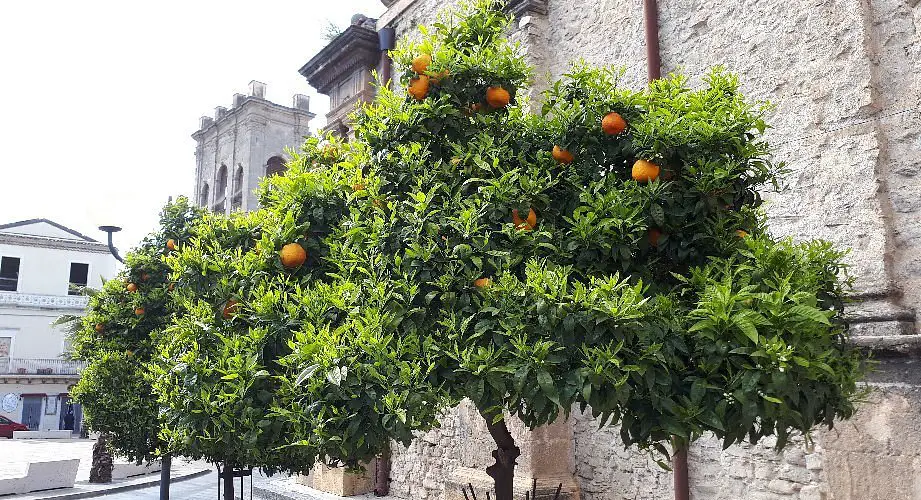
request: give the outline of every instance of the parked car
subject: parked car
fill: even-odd
[[[5,417],[0,416],[0,438],[13,438],[13,431],[27,431],[30,429],[26,425],[19,423],[13,421]]]

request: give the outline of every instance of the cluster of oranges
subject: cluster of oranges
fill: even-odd
[[[413,60],[411,65],[413,70],[416,74],[410,81],[407,93],[417,100],[423,100],[428,94],[431,82],[431,78],[426,73],[432,61],[431,56],[426,53],[417,57]]]
[[[658,178],[661,170],[659,166],[648,160],[640,159],[634,163],[631,174],[633,179],[638,182],[650,182]],[[626,130],[628,125],[626,120],[618,112],[610,112],[603,117],[601,123],[601,128],[604,133],[609,136],[615,136],[621,134]],[[552,152],[552,157],[558,162],[564,164],[569,164],[573,162],[575,158],[571,152],[558,145],[554,145]]]
[[[433,75],[428,71],[433,60],[429,54],[422,54],[413,59],[411,63],[411,68],[416,75],[411,79],[407,90],[408,94],[417,100],[423,100],[427,97],[432,84],[437,85],[451,74],[447,69]],[[491,108],[500,109],[507,107],[511,100],[510,92],[500,85],[493,85],[486,90],[485,101]],[[479,111],[482,106],[478,103],[470,104],[469,111],[474,113]]]

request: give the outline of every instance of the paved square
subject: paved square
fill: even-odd
[[[81,459],[76,481],[88,481],[94,440],[26,440],[0,439],[0,478],[25,475],[27,463],[77,458]]]

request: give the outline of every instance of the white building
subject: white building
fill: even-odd
[[[51,325],[59,317],[66,314],[82,314],[88,302],[79,287],[101,288],[103,278],[108,279],[116,274],[117,261],[110,255],[107,245],[44,218],[0,225],[0,414],[37,430],[61,429],[69,398],[69,388],[78,381],[81,363],[64,360],[62,356],[66,349],[64,331]],[[79,429],[80,411],[75,408],[75,429]]]
[[[203,116],[200,120],[200,129],[192,135],[196,142],[196,200],[198,205],[216,212],[227,213],[234,210],[254,210],[259,206],[255,191],[264,176],[283,173],[287,159],[285,148],[299,149],[309,131],[309,122],[316,116],[309,111],[309,96],[296,94],[291,108],[265,100],[266,84],[256,81],[251,81],[248,95],[234,94],[232,109],[218,106],[213,117]]]

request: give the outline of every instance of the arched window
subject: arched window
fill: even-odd
[[[219,200],[220,199],[226,196],[227,181],[228,177],[227,169],[226,165],[222,164],[218,172],[216,179],[216,194]]]
[[[234,175],[233,194],[231,204],[232,209],[236,210],[242,208],[243,178],[244,173],[242,165],[239,165]]]
[[[209,185],[206,181],[201,188],[200,193],[199,205],[202,206],[207,207],[209,203]]]
[[[286,172],[286,167],[284,159],[279,156],[273,156],[268,160],[266,168],[266,177],[277,175],[282,175]]]
[[[213,211],[220,213],[225,212],[226,210],[227,183],[228,177],[227,169],[226,165],[222,164],[218,172],[215,183],[215,189],[216,189],[214,206],[212,207]]]

